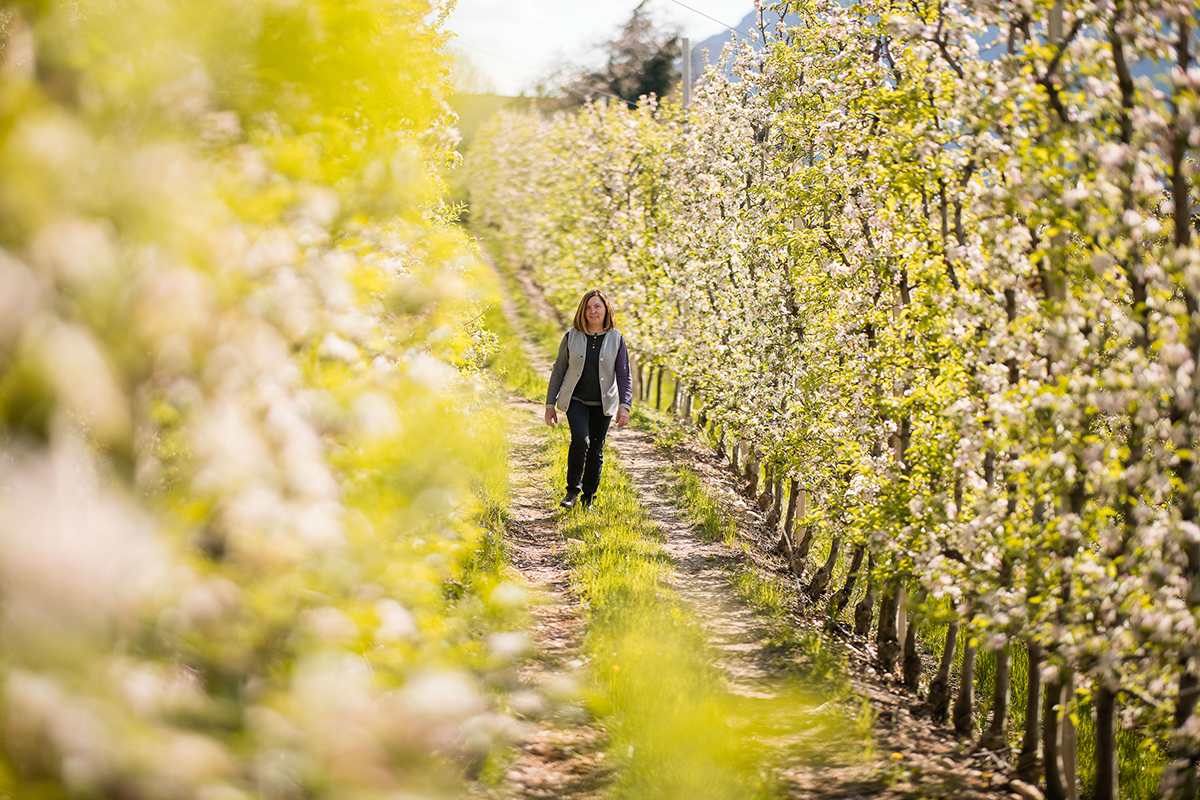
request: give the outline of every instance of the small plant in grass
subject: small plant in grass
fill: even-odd
[[[739,595],[749,603],[758,612],[767,614],[773,617],[781,617],[786,613],[787,609],[785,598],[786,589],[776,580],[763,578],[751,570],[740,570],[733,579],[733,584]]]
[[[668,490],[677,507],[687,515],[689,521],[706,542],[722,541],[729,546],[734,546],[737,540],[737,528],[733,520],[707,491],[694,471],[683,465],[675,465],[670,474],[671,482]]]

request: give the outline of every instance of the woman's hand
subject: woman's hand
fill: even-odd
[[[556,410],[552,407],[547,407],[545,410],[545,422],[548,426],[552,426],[556,425],[558,420]]]
[[[618,409],[616,417],[616,422],[618,429],[625,427],[629,421],[629,410],[623,407]]]

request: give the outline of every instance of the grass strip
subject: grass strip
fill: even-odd
[[[538,402],[545,398],[545,377],[538,374],[531,365],[523,350],[519,335],[504,313],[501,300],[503,276],[496,276],[496,282],[492,287],[492,295],[485,311],[483,321],[485,328],[496,336],[498,347],[485,364],[485,368],[491,373],[509,390],[527,399]]]
[[[829,752],[845,753],[862,748],[862,729],[851,724],[826,692],[813,690],[792,679],[781,679],[772,688],[773,696],[744,697],[729,693],[704,630],[690,608],[667,583],[671,567],[661,531],[646,517],[630,478],[609,453],[601,493],[592,511],[559,512],[559,529],[567,540],[573,587],[586,602],[588,629],[585,646],[590,660],[593,683],[591,706],[608,730],[611,760],[618,768],[612,796],[638,798],[771,798],[783,792],[774,776],[787,764],[825,759]],[[567,437],[564,425],[554,432],[548,483],[555,487],[564,485]]]
[[[549,320],[540,315],[533,307],[530,301],[524,293],[516,276],[516,268],[504,251],[502,246],[493,233],[485,229],[481,232],[476,231],[475,235],[481,246],[490,256],[500,280],[502,290],[515,307],[519,321],[530,337],[533,344],[550,359],[554,358],[564,331],[558,320]]]

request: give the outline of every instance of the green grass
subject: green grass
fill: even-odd
[[[496,335],[499,343],[499,348],[484,365],[505,386],[512,391],[530,400],[537,402],[544,400],[546,377],[538,374],[531,366],[522,349],[518,335],[504,315],[497,297],[495,303],[488,308],[484,317],[484,323],[488,330]]]
[[[1148,800],[1158,797],[1158,785],[1162,770],[1168,761],[1162,742],[1143,729],[1118,729],[1117,736],[1119,793],[1122,800]],[[1096,781],[1094,708],[1090,700],[1085,698],[1079,704],[1073,715],[1076,721],[1076,755],[1080,797],[1088,797],[1094,790]],[[1016,641],[1012,649],[1012,680],[1010,704],[1008,743],[1019,750],[1023,732],[1028,685],[1028,652],[1023,642]],[[987,724],[991,714],[995,682],[996,654],[990,651],[982,651],[977,655],[976,678],[976,726],[981,731]]]
[[[733,547],[737,540],[737,528],[733,520],[713,497],[708,494],[696,473],[684,465],[675,465],[671,471],[668,491],[673,502],[684,514],[705,542],[721,542]]]
[[[608,731],[611,760],[618,768],[612,796],[636,798],[770,798],[782,792],[772,777],[774,767],[833,751],[848,754],[862,751],[866,737],[861,716],[847,715],[836,703],[822,707],[830,695],[808,689],[795,680],[780,680],[775,699],[738,697],[726,691],[704,631],[691,610],[667,583],[670,565],[661,533],[644,514],[630,478],[608,453],[602,486],[593,511],[559,512],[559,529],[567,540],[573,588],[587,602],[587,647],[593,678],[592,707]],[[553,432],[552,461],[546,478],[554,490],[546,494],[549,509],[565,477],[566,434],[560,427]]]
[[[483,248],[492,256],[492,260],[501,279],[501,287],[505,294],[515,305],[519,319],[531,338],[533,344],[549,358],[553,359],[565,330],[557,320],[548,320],[539,315],[521,289],[515,274],[515,269],[492,232],[485,230],[479,231],[474,232]]]
[[[763,577],[751,569],[735,569],[731,581],[739,596],[743,598],[754,610],[760,614],[775,618],[783,616],[788,611],[787,598],[789,591],[785,585],[776,579]]]

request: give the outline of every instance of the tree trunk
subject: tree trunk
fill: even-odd
[[[897,618],[899,611],[898,597],[899,589],[898,585],[894,582],[886,588],[881,600],[876,640],[877,656],[884,674],[892,674],[895,670],[900,653],[900,643],[898,637]]]
[[[792,542],[796,541],[791,536],[794,529],[794,524],[797,516],[798,502],[800,498],[800,491],[797,479],[792,478],[789,485],[789,498],[783,535],[787,536]],[[799,511],[802,517],[805,511]]]
[[[1044,768],[1047,800],[1067,800],[1067,791],[1064,776],[1062,754],[1062,732],[1059,708],[1062,702],[1064,685],[1061,679],[1048,685],[1046,689],[1042,715]]]
[[[840,617],[843,610],[848,604],[855,588],[866,550],[865,544],[859,544],[854,549],[851,562],[845,583],[842,588],[835,596],[833,602],[834,607],[832,616],[835,621]]]
[[[909,618],[904,638],[902,669],[903,675],[903,681],[905,688],[914,694],[918,691],[922,665],[917,646],[916,636],[917,626],[914,619]],[[900,614],[905,614],[905,610],[901,609]]]
[[[1096,786],[1093,800],[1118,800],[1118,781],[1116,739],[1116,693],[1108,687],[1102,685],[1097,688],[1095,696],[1096,728],[1095,760],[1096,770]]]
[[[1066,789],[1066,800],[1078,800],[1077,749],[1077,729],[1070,717],[1069,707],[1065,710],[1061,725],[1061,737],[1062,745],[1060,751],[1063,768],[1063,776]],[[1074,699],[1074,676],[1073,672],[1068,672],[1065,678],[1063,692],[1064,702],[1068,704]]]
[[[783,485],[783,478],[779,475],[783,470],[776,470],[771,492],[772,496],[772,504],[767,516],[766,523],[769,528],[775,528],[780,522],[782,511]]]
[[[1037,784],[1040,771],[1040,762],[1038,750],[1039,740],[1039,712],[1042,702],[1041,666],[1043,659],[1043,652],[1040,645],[1031,641],[1028,645],[1028,677],[1024,731],[1021,750],[1017,764],[1017,776],[1030,784]]]
[[[854,620],[854,635],[864,638],[868,635],[872,621],[876,597],[876,582],[874,574],[875,558],[874,553],[869,553],[868,560],[868,569],[866,589],[863,597],[855,607]]]
[[[798,578],[802,578],[807,565],[807,557],[813,541],[817,527],[816,525],[805,525],[803,529],[802,537],[795,549],[795,561],[793,570]]]
[[[766,512],[773,503],[773,499],[771,495],[772,487],[774,483],[774,474],[772,466],[768,464],[765,470],[766,474],[762,493],[757,496],[755,503],[757,508],[761,511]]]
[[[1044,705],[1043,726],[1043,745],[1046,786],[1046,796],[1048,800],[1077,800],[1076,762],[1075,753],[1076,742],[1075,727],[1070,718],[1069,704],[1073,698],[1073,674],[1064,667],[1059,679],[1047,687]]]
[[[747,448],[746,457],[744,460],[744,472],[743,477],[748,483],[748,492],[751,498],[756,498],[760,472],[761,460],[753,448]]]
[[[958,620],[954,620],[949,623],[942,655],[937,673],[929,688],[928,701],[932,719],[939,724],[945,722],[948,718],[951,694],[949,684],[949,679],[957,646],[959,624]]]
[[[1163,796],[1192,800],[1200,795],[1197,784],[1196,769],[1200,756],[1185,745],[1172,748],[1173,761],[1164,767],[1160,791]],[[1194,672],[1187,669],[1188,660],[1186,651],[1181,659],[1184,670],[1180,676],[1173,724],[1177,730],[1184,728],[1194,715],[1200,695],[1200,680]],[[1194,609],[1200,598],[1200,543],[1189,543],[1185,550],[1188,561],[1186,574],[1189,580],[1188,604]],[[1196,518],[1196,513],[1188,494],[1184,503],[1185,509],[1184,518]]]
[[[991,722],[980,743],[983,748],[988,750],[1006,752],[1011,681],[1011,643],[1008,640],[996,654],[996,669]]]
[[[731,458],[731,469],[736,476],[739,472],[739,460],[741,448],[741,440],[734,440]]]
[[[662,389],[664,367],[659,366],[657,371],[656,384],[656,392],[655,409],[661,411]]]
[[[805,491],[799,489],[798,481],[793,478],[790,485],[791,491],[789,502],[788,518],[780,538],[788,543],[787,556],[789,569],[798,579],[802,573],[802,567],[798,565],[798,546],[793,534],[795,521],[798,516],[803,517],[806,513],[806,504],[807,496]]]
[[[822,596],[830,580],[835,567],[841,544],[841,534],[835,534],[830,547],[830,551],[826,561],[813,577],[805,591],[806,595],[815,603]]]
[[[1174,88],[1173,107],[1170,132],[1171,196],[1174,203],[1174,244],[1178,252],[1191,246],[1195,208],[1190,187],[1188,160],[1189,137],[1194,129],[1194,120],[1189,118],[1187,93],[1195,91],[1182,82],[1177,82]],[[1197,797],[1198,793],[1196,769],[1200,756],[1193,745],[1171,750],[1174,760],[1163,770],[1163,788],[1170,791],[1173,797]],[[1181,665],[1185,671],[1181,673],[1173,723],[1178,731],[1189,725],[1200,699],[1200,677],[1187,664],[1196,654],[1193,648],[1181,654]],[[1192,3],[1190,16],[1183,6],[1176,20],[1175,65],[1184,73],[1189,72],[1194,59],[1191,51],[1195,9]],[[1180,450],[1180,463],[1176,470],[1184,489],[1181,493],[1181,519],[1194,523],[1199,515],[1195,502],[1193,477],[1197,456],[1190,452],[1185,458]],[[1193,609],[1200,605],[1200,542],[1186,541],[1184,545],[1187,564],[1184,573],[1188,581],[1187,604]],[[1186,399],[1191,407],[1198,404],[1194,386],[1190,397],[1179,397],[1172,401],[1172,413],[1178,407],[1177,441],[1195,442],[1196,430],[1187,406],[1181,404]],[[1188,349],[1194,354],[1200,351],[1200,329],[1192,324],[1188,337]],[[1184,292],[1188,309],[1200,307],[1200,300],[1189,286]]]
[[[974,689],[976,654],[977,648],[970,640],[970,632],[968,631],[968,640],[964,648],[960,678],[959,691],[953,709],[953,724],[955,732],[960,738],[966,738],[973,735],[974,729],[973,717],[974,711]]]

